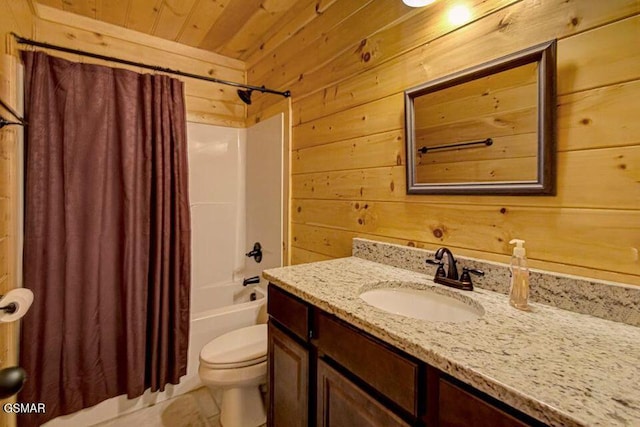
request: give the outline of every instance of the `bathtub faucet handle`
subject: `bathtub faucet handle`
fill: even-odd
[[[253,276],[255,277],[248,278],[243,280],[243,286],[246,286],[252,284],[256,284],[260,282],[260,277],[258,276]]]
[[[253,250],[245,254],[248,257],[253,257],[258,264],[262,261],[262,247],[260,243],[256,242],[253,247]]]

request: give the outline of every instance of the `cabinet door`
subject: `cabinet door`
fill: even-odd
[[[319,358],[317,368],[317,427],[350,427],[354,426],[363,427],[408,427],[409,425],[388,409],[383,406]]]
[[[312,341],[320,351],[346,370],[398,405],[414,417],[418,417],[419,407],[417,399],[419,383],[419,368],[418,363],[403,356],[393,349],[368,336],[363,332],[345,324],[334,317],[316,310],[314,318],[314,333],[315,337]]]
[[[439,405],[438,410],[440,427],[524,427],[528,425],[478,397],[473,395],[450,382],[442,378],[439,381]]]
[[[308,385],[309,371],[309,351],[269,321],[268,332],[269,416],[269,427],[308,427],[308,415],[309,389]]]

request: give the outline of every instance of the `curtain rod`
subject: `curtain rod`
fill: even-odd
[[[20,125],[24,126],[28,123],[23,119],[25,118],[20,117],[18,113],[10,107],[3,101],[0,98],[0,106],[6,110],[18,120],[18,122],[12,122],[5,119],[4,117],[0,116],[0,129],[6,126],[11,125]]]
[[[199,75],[163,67],[145,64],[127,60],[89,52],[59,46],[33,40],[22,37],[13,32],[11,33],[19,44],[23,44],[85,56],[107,61],[148,69],[160,72],[182,76],[200,80],[248,89],[252,91],[258,91],[264,93],[269,93],[279,95],[286,97],[292,96],[289,90],[283,91],[278,91],[259,86],[248,85],[240,83],[218,79],[212,77]]]

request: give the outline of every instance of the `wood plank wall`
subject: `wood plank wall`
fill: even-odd
[[[474,20],[458,29],[447,22],[446,12],[454,2],[441,0],[423,9],[408,9],[398,0],[340,0],[314,16],[289,23],[289,34],[263,42],[264,49],[248,58],[248,83],[293,91],[291,255],[294,264],[350,255],[351,239],[356,236],[433,249],[445,245],[455,253],[508,263],[511,238],[526,239],[532,267],[640,285],[640,122],[637,118],[640,104],[640,3],[636,0],[512,0],[468,1]],[[556,196],[484,196],[406,195],[403,117],[403,90],[419,84],[554,38],[558,38],[558,190]],[[267,109],[275,99],[257,95],[248,115]]]
[[[18,275],[17,268],[18,236],[18,219],[19,211],[17,174],[19,161],[18,146],[18,133],[22,130],[15,126],[9,126],[0,130],[0,295],[4,295],[10,290],[16,288]],[[0,58],[0,98],[11,107],[16,109],[16,57],[4,54]],[[0,369],[17,365],[17,327],[15,323],[0,324]],[[8,426],[15,422],[13,415],[0,411],[0,426]],[[3,110],[2,115],[8,119],[13,119]],[[6,401],[0,401],[0,405]]]
[[[19,210],[17,173],[19,160],[18,149],[18,132],[22,132],[19,127],[9,126],[0,130],[0,295],[17,287],[17,266]],[[16,76],[17,58],[9,54],[12,50],[12,43],[5,33],[16,32],[30,35],[33,24],[32,12],[27,2],[17,2],[9,0],[0,0],[0,41],[0,98],[13,109],[17,110],[17,87]],[[0,324],[0,369],[17,365],[17,337],[18,327],[15,323]],[[0,427],[16,426],[15,415],[0,411]],[[8,119],[14,119],[8,113],[0,108],[0,114]],[[15,398],[0,401],[0,406],[9,401],[15,401]]]
[[[225,80],[244,83],[246,79],[245,64],[241,61],[159,38],[36,3],[36,15],[33,36],[36,40],[81,50],[169,68]],[[180,78],[185,82],[186,104],[189,121],[232,127],[245,127],[246,105],[238,98],[235,87],[187,78]],[[111,65],[104,61],[51,51],[52,55],[80,62]],[[114,67],[125,68],[144,73],[149,73],[153,71],[113,63]]]

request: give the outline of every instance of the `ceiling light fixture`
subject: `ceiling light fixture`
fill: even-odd
[[[412,7],[423,7],[435,2],[435,0],[402,0],[405,5]]]
[[[451,8],[448,14],[448,18],[450,23],[454,25],[461,25],[465,24],[471,20],[471,11],[467,6],[463,5],[458,5]]]

